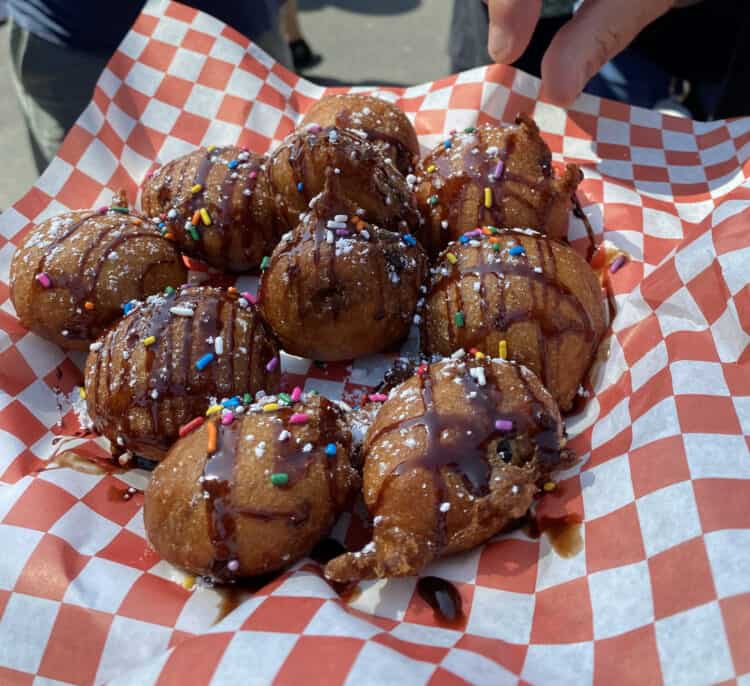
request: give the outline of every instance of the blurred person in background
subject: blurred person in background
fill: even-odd
[[[281,27],[282,33],[290,48],[295,70],[299,71],[305,69],[313,67],[320,63],[322,59],[320,55],[313,53],[303,34],[299,21],[297,9],[297,0],[286,0],[281,8]]]
[[[43,171],[54,156],[65,135],[88,104],[99,76],[145,4],[145,0],[120,0],[113,2],[98,0],[9,0],[11,22],[9,41],[13,81],[24,118],[38,171]],[[187,4],[214,16],[249,38],[290,70],[293,64],[289,48],[280,31],[280,0],[183,0]]]
[[[743,0],[586,0],[454,0],[450,47],[453,72],[496,62],[515,66],[542,79],[542,96],[561,106],[570,106],[582,91],[639,106],[706,120],[750,114],[750,3]]]

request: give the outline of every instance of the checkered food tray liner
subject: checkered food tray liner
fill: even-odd
[[[235,31],[207,15],[170,2],[148,6],[109,63],[89,104],[48,169],[29,192],[0,216],[0,589],[0,684],[300,684],[559,684],[750,683],[750,277],[750,118],[700,123],[584,96],[567,112],[538,99],[538,81],[510,68],[493,65],[409,88],[369,89],[399,105],[414,123],[424,152],[451,129],[512,119],[519,110],[533,114],[558,162],[576,162],[586,173],[579,197],[598,237],[611,241],[632,257],[611,279],[617,305],[608,358],[596,376],[585,410],[567,423],[582,464],[561,476],[557,490],[540,502],[538,515],[581,517],[584,550],[571,558],[559,557],[546,538],[533,539],[518,531],[431,566],[427,572],[452,581],[462,594],[467,623],[460,630],[441,627],[416,592],[414,578],[364,583],[358,597],[344,603],[323,579],[318,565],[307,559],[220,618],[221,593],[205,587],[185,588],[182,574],[161,561],[145,542],[140,493],[126,501],[116,495],[143,475],[44,469],[60,447],[94,455],[103,453],[97,442],[74,437],[79,427],[69,399],[81,381],[81,356],[67,354],[19,326],[9,299],[9,266],[13,252],[34,224],[60,211],[104,205],[117,188],[134,195],[147,170],[202,145],[237,143],[264,153],[291,131],[302,113],[327,91],[282,68]],[[380,377],[388,360],[376,357],[321,368],[300,358],[284,358],[285,382],[356,402]],[[571,218],[569,239],[583,241],[583,225]],[[357,519],[343,518],[334,533],[345,538]]]

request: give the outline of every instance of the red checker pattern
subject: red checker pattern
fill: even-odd
[[[311,666],[314,665],[314,677],[319,683],[332,684],[344,683],[351,667],[364,644],[362,640],[352,638],[302,635],[295,644],[273,682],[277,686],[294,686],[309,681],[311,677]]]
[[[169,626],[174,625],[189,596],[189,592],[181,586],[160,577],[147,573],[137,578],[118,610],[118,614],[142,621]]]
[[[750,530],[750,481],[745,470],[692,481],[687,507],[696,511],[701,530],[662,550],[650,525],[671,512],[670,487],[691,479],[681,432],[743,436],[742,397],[749,397],[750,288],[729,287],[727,266],[750,244],[748,133],[746,123],[698,123],[591,98],[567,114],[537,100],[534,80],[520,79],[513,68],[494,66],[466,77],[450,76],[422,86],[382,90],[411,117],[425,149],[440,141],[448,128],[512,121],[519,111],[535,112],[542,133],[555,155],[555,165],[579,162],[586,176],[580,196],[597,233],[633,252],[629,265],[607,278],[619,304],[610,357],[592,391],[589,418],[570,439],[593,483],[574,470],[564,475],[554,492],[535,503],[535,518],[582,518],[585,549],[567,561],[538,542],[515,536],[497,537],[472,556],[443,561],[462,596],[466,623],[447,630],[408,582],[387,585],[377,601],[368,589],[344,609],[330,635],[305,635],[307,628],[330,602],[319,595],[275,596],[282,579],[266,587],[239,631],[251,631],[272,659],[275,642],[291,637],[274,675],[276,685],[308,680],[311,666],[330,684],[344,684],[361,667],[357,657],[370,643],[388,647],[386,654],[400,656],[404,683],[473,684],[478,655],[521,677],[530,646],[548,656],[547,673],[554,673],[568,643],[584,644],[594,650],[590,666],[582,666],[582,682],[657,684],[666,672],[651,623],[627,632],[593,613],[588,577],[616,578],[619,570],[647,569],[656,621],[692,614],[688,611],[716,599],[714,574],[702,534],[722,530]],[[9,312],[9,284],[0,276],[0,533],[0,578],[13,580],[0,590],[0,631],[22,624],[13,595],[37,604],[34,617],[47,641],[31,647],[38,657],[36,674],[0,660],[0,683],[31,684],[36,676],[68,683],[92,683],[117,617],[137,621],[171,648],[155,684],[207,683],[222,661],[234,632],[211,633],[208,615],[203,628],[182,626],[194,609],[191,592],[174,582],[141,534],[142,496],[122,499],[123,482],[111,473],[97,478],[59,470],[48,480],[36,476],[50,454],[49,433],[69,438],[81,429],[74,413],[64,406],[57,424],[55,388],[68,395],[83,379],[73,356],[65,356],[55,370],[41,363],[46,352]],[[231,142],[264,153],[294,127],[294,117],[326,92],[275,64],[264,65],[247,51],[238,60],[236,46],[246,49],[249,42],[231,28],[217,26],[194,9],[170,1],[159,16],[148,9],[136,22],[138,58],[116,50],[107,68],[119,84],[102,83],[95,89],[92,109],[100,116],[74,125],[59,152],[65,176],[39,182],[0,219],[0,250],[19,245],[51,204],[69,208],[92,207],[121,187],[134,196],[141,180],[133,169],[134,155],[153,165],[166,161],[170,146],[202,146],[212,126],[239,131]],[[80,499],[107,530],[84,532],[97,539],[96,556],[135,569],[130,587],[117,590],[119,607],[113,615],[63,602],[66,590],[90,559],[49,531]],[[737,676],[750,673],[749,594],[719,600],[727,651]],[[720,363],[730,396],[676,395],[668,367],[677,360]],[[289,388],[310,379],[328,383],[354,404],[369,390],[343,363],[284,377]],[[253,106],[228,85],[245,74],[260,82],[257,101],[277,118],[261,132],[248,124]],[[524,622],[530,645],[511,643],[503,633],[488,635],[482,613],[507,611],[508,622]],[[592,437],[625,398],[630,422],[592,449]],[[185,108],[195,88],[217,95],[216,121]],[[42,365],[49,394],[46,410],[17,397],[33,384]],[[158,131],[139,120],[153,100],[178,111]],[[507,594],[509,608],[477,607],[476,586]],[[343,537],[354,548],[371,535],[366,523],[354,516]],[[595,511],[610,492],[621,505],[587,518],[584,501]],[[83,455],[102,456],[105,448],[91,439],[75,448]],[[695,243],[708,236],[709,258],[693,265]],[[115,157],[116,164],[95,168],[99,143]],[[178,25],[184,35],[177,46],[160,40]],[[438,90],[448,107],[424,106]],[[123,83],[141,70],[152,82]],[[667,360],[649,370],[648,366],[664,349]],[[541,566],[548,586],[536,588]],[[375,631],[366,639],[359,633],[367,624]],[[695,181],[676,181],[699,170]],[[37,532],[24,544],[23,532]],[[654,164],[656,151],[666,163]]]
[[[711,601],[717,598],[705,546],[702,538],[696,538],[669,549],[649,559],[649,572],[654,593],[655,613],[656,620]]]
[[[104,648],[113,616],[104,612],[63,604],[59,611],[38,674],[42,676],[61,681],[79,684],[93,683],[99,663],[99,657]]]
[[[28,487],[2,520],[2,523],[47,532],[60,517],[64,514],[78,501],[66,491],[51,483],[37,478]]]
[[[593,625],[592,612],[587,580],[581,578],[546,589],[536,593],[536,603],[531,635],[531,644],[547,644],[568,643],[589,641],[593,639]]]
[[[77,552],[64,539],[47,533],[39,543],[24,567],[23,571],[16,583],[14,591],[52,600],[62,600],[65,593],[71,581],[77,577],[90,558]]]

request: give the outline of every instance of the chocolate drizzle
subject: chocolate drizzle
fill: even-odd
[[[270,162],[269,180],[274,198],[288,229],[294,229],[300,214],[308,209],[308,204],[323,185],[330,170],[338,169],[342,178],[336,197],[338,208],[343,213],[354,214],[363,202],[364,218],[392,230],[401,230],[404,226],[415,227],[418,222],[418,213],[402,175],[391,165],[386,164],[381,151],[351,130],[331,126],[315,131],[299,131],[289,137],[274,153]],[[277,180],[276,166],[287,163],[292,184],[281,174],[284,186]],[[376,206],[367,206],[371,199],[378,199]],[[356,192],[356,199],[351,196]]]
[[[419,427],[425,431],[425,445],[418,457],[405,460],[397,464],[385,477],[376,496],[375,512],[381,511],[381,501],[391,480],[414,470],[423,470],[430,475],[436,492],[435,509],[437,520],[436,540],[440,548],[447,543],[445,533],[445,514],[439,506],[447,500],[444,470],[449,470],[460,477],[466,490],[475,497],[483,497],[489,493],[492,471],[489,456],[498,452],[497,447],[502,441],[519,436],[527,436],[535,446],[535,455],[542,470],[550,471],[559,463],[561,447],[557,420],[548,413],[543,402],[535,395],[531,386],[518,365],[510,365],[518,382],[525,392],[527,407],[500,413],[504,397],[491,363],[479,359],[461,364],[446,365],[439,374],[449,374],[449,382],[461,384],[470,411],[462,414],[444,413],[438,407],[434,396],[432,372],[435,365],[429,366],[416,377],[422,401],[422,412],[410,418],[399,419],[377,430],[367,437],[367,446],[373,446],[384,436],[396,432],[403,436],[410,428]],[[470,367],[482,367],[487,382],[482,386],[470,373]],[[514,426],[511,432],[497,430],[495,422],[499,419],[509,419]]]
[[[282,520],[292,527],[303,526],[311,515],[311,503],[306,499],[294,510],[281,510],[250,506],[240,506],[233,502],[233,489],[236,479],[238,449],[243,434],[243,420],[236,420],[228,425],[217,424],[217,447],[214,452],[207,455],[200,483],[204,492],[208,511],[209,532],[214,551],[212,574],[217,580],[229,580],[237,576],[238,568],[234,569],[229,566],[232,561],[237,561],[239,550],[236,538],[237,517],[246,517],[266,522]],[[339,430],[336,410],[327,404],[317,416],[318,420],[315,431],[310,441],[311,449],[305,451],[304,444],[308,443],[289,437],[283,441],[276,437],[269,449],[273,455],[272,473],[284,473],[289,478],[286,485],[273,487],[287,489],[292,487],[306,476],[311,465],[317,461],[324,465],[329,494],[329,502],[336,503],[335,460],[329,460],[322,452],[324,445],[331,442],[342,443],[345,439]],[[274,413],[273,417],[282,419],[280,426],[286,426],[293,412],[293,408],[282,408]]]
[[[103,314],[95,309],[87,310],[83,305],[94,298],[94,293],[103,268],[112,252],[129,241],[139,238],[147,238],[168,243],[170,251],[174,252],[172,245],[153,228],[149,220],[129,210],[116,212],[122,217],[122,221],[113,221],[115,213],[90,212],[74,221],[50,241],[43,244],[43,253],[38,262],[34,274],[46,273],[49,268],[53,288],[66,289],[72,297],[76,315],[68,325],[66,339],[73,341],[84,341],[94,338]],[[79,257],[79,272],[67,273],[49,266],[58,248],[79,229],[93,219],[100,219],[99,234],[90,240],[88,245]],[[139,298],[145,297],[144,282],[151,269],[159,265],[175,263],[179,259],[175,251],[174,258],[153,261],[141,272],[138,287]],[[34,280],[31,287],[38,293],[45,288]]]
[[[580,202],[576,193],[573,193],[572,197],[573,209],[572,211],[574,216],[583,222],[589,240],[589,244],[587,248],[586,260],[590,262],[596,250],[596,245],[594,232],[586,214],[584,212],[581,206]]]
[[[438,351],[446,353],[462,347],[484,349],[484,339],[494,332],[506,332],[514,323],[531,322],[536,324],[540,376],[546,386],[559,376],[559,371],[551,368],[547,350],[549,346],[560,343],[563,337],[570,334],[581,335],[592,356],[600,340],[587,310],[579,299],[558,277],[556,259],[551,240],[541,235],[533,235],[513,230],[505,230],[494,236],[499,239],[507,237],[521,239],[521,243],[533,243],[539,262],[537,269],[531,266],[527,251],[511,260],[502,257],[500,251],[493,251],[484,239],[476,246],[465,245],[458,248],[458,265],[447,265],[451,272],[446,276],[440,276],[433,286],[433,295],[442,290],[448,334],[448,350]],[[468,313],[463,299],[464,275],[475,276],[479,283],[478,298],[480,313],[479,320],[459,327],[454,322],[455,312]],[[504,279],[515,276],[526,280],[530,303],[526,306],[514,310],[507,307],[508,289]],[[486,275],[493,275],[497,282],[495,290],[497,303],[491,309],[488,304]],[[428,327],[424,326],[423,331],[425,350],[431,350]],[[470,249],[474,251],[476,264],[467,264]],[[574,318],[565,314],[563,304],[576,313]],[[486,254],[493,257],[493,261],[485,261]],[[455,311],[451,307],[455,300]]]
[[[278,237],[270,215],[255,211],[256,203],[270,201],[270,197],[256,200],[256,194],[265,195],[260,185],[266,174],[262,158],[247,151],[233,146],[201,149],[199,161],[195,164],[195,153],[174,161],[161,170],[161,176],[148,183],[144,189],[143,204],[150,214],[158,214],[186,252],[194,256],[242,270],[256,266],[263,251],[274,244]],[[193,214],[203,208],[208,212],[211,223],[208,227],[201,220],[196,227],[197,241],[184,225],[192,222]],[[171,218],[166,213],[168,209],[174,209],[177,215]],[[173,174],[178,165],[182,165],[179,174]],[[191,176],[188,172],[194,166],[195,172]],[[233,161],[237,164],[231,168],[227,165]],[[193,192],[193,188],[199,186],[200,190]]]
[[[390,134],[382,129],[364,125],[354,121],[352,112],[347,107],[337,112],[335,120],[336,126],[342,129],[352,129],[363,132],[366,136],[368,141],[374,141],[386,149],[390,148],[396,156],[391,162],[403,173],[409,171],[414,164],[415,156],[403,142],[400,138]]]
[[[157,451],[165,451],[176,438],[178,427],[202,412],[210,396],[232,396],[240,389],[252,391],[271,386],[269,375],[264,371],[265,364],[276,352],[253,308],[240,309],[237,299],[218,289],[186,288],[167,295],[160,295],[142,305],[116,327],[108,332],[99,351],[91,354],[87,368],[87,387],[89,407],[97,429],[113,440],[113,449],[119,451],[147,446]],[[196,369],[194,362],[206,352],[214,352],[213,339],[222,335],[224,352],[202,371]],[[133,408],[144,408],[150,416],[150,427],[144,428],[143,420],[135,425]],[[195,308],[193,317],[181,317],[170,312],[176,306]],[[142,341],[152,336],[157,340],[146,348]],[[235,323],[243,318],[247,323],[240,329]]]
[[[416,291],[423,278],[424,259],[419,247],[407,245],[401,235],[366,223],[356,214],[350,215],[340,209],[338,192],[339,176],[329,169],[323,192],[317,199],[312,211],[295,231],[279,245],[262,277],[259,292],[262,306],[272,298],[268,289],[277,288],[280,272],[287,287],[285,295],[295,306],[293,320],[304,322],[310,318],[332,317],[335,322],[365,302],[363,296],[370,299],[366,306],[372,305],[372,317],[376,322],[388,317],[391,322],[395,317],[407,323],[416,302]],[[354,276],[376,282],[364,289],[356,288]],[[346,227],[328,228],[328,222],[338,215],[345,215],[345,220],[335,223]],[[394,278],[398,281],[404,279],[404,284],[394,285]],[[366,261],[364,267],[354,266]]]
[[[461,233],[477,226],[492,225],[503,228],[509,226],[507,215],[510,204],[514,203],[532,211],[535,217],[533,226],[542,230],[547,226],[551,211],[558,196],[558,191],[552,171],[550,151],[545,145],[539,161],[539,177],[530,177],[511,171],[509,161],[518,146],[518,128],[508,127],[497,154],[488,155],[487,135],[495,132],[494,128],[480,127],[471,132],[452,136],[452,145],[447,151],[442,144],[420,163],[428,192],[436,194],[438,202],[429,209],[432,219],[432,230],[425,233],[423,240],[428,253],[435,254],[448,240],[457,238]],[[476,216],[472,219],[464,212],[470,191],[477,207]],[[491,189],[491,201],[488,208],[484,200],[485,189]],[[458,169],[454,169],[456,150],[460,150],[461,159]],[[516,123],[523,127],[527,125],[525,118],[518,118]],[[441,222],[448,222],[448,231],[441,229]],[[435,166],[435,172],[423,171]]]
[[[433,575],[419,578],[416,589],[421,598],[432,608],[438,624],[447,628],[461,628],[465,621],[462,604],[462,599],[456,587],[448,581]]]

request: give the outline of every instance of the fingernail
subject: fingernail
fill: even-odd
[[[582,77],[570,74],[564,79],[558,79],[553,82],[547,80],[543,80],[540,88],[540,99],[543,99],[561,107],[568,107],[575,101],[582,91],[585,84]]]
[[[488,38],[488,51],[493,60],[501,64],[507,63],[508,58],[510,54],[512,46],[512,41],[509,35],[498,27],[491,27]]]

